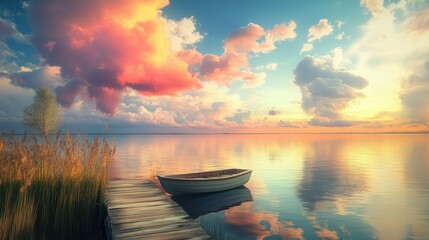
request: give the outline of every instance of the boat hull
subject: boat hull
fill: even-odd
[[[165,191],[173,195],[177,195],[192,194],[201,193],[216,192],[223,191],[239,187],[245,184],[249,181],[251,174],[251,169],[244,172],[236,175],[223,178],[206,178],[202,179],[198,178],[192,178],[188,179],[182,178],[176,178],[169,176],[157,176],[160,182]]]

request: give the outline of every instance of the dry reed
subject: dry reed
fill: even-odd
[[[47,143],[41,137],[24,135],[23,137],[0,135],[0,239],[100,239],[104,237],[103,224],[106,211],[104,200],[109,174],[110,162],[115,152],[114,143],[96,136],[91,139],[80,135],[73,136],[69,133],[63,136],[58,134],[54,136]]]

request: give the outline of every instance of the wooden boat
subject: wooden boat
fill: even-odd
[[[248,182],[250,178],[252,170],[244,169],[227,169],[223,170],[192,173],[169,175],[158,175],[158,178],[165,191],[173,195],[177,195],[201,193],[224,191],[241,186]]]
[[[211,193],[194,194],[182,195],[174,195],[170,198],[177,203],[194,219],[209,213],[214,212],[225,210],[231,207],[240,205],[242,202],[246,202],[253,201],[253,198],[249,189],[244,186],[241,186],[236,188],[224,191]]]

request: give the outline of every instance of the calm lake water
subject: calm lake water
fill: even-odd
[[[381,134],[328,134],[312,135],[302,134],[280,135],[156,135],[120,136],[116,137],[117,149],[116,157],[112,165],[111,178],[148,178],[157,173],[180,173],[211,170],[223,168],[249,168],[254,170],[251,179],[244,188],[227,193],[245,201],[239,205],[228,209],[199,216],[197,219],[209,234],[216,239],[408,239],[429,239],[429,135]]]

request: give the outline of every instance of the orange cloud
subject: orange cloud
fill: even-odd
[[[168,0],[161,0],[131,1],[123,2],[98,0],[92,1],[40,1],[36,0],[31,2],[29,10],[34,31],[33,43],[49,65],[61,67],[61,75],[69,81],[63,86],[57,88],[58,99],[64,106],[69,107],[77,96],[94,101],[98,109],[107,114],[114,114],[121,99],[121,95],[125,88],[131,88],[145,95],[174,95],[183,90],[195,89],[201,86],[197,78],[188,71],[188,64],[170,49],[171,41],[164,28],[165,22],[160,15],[160,10],[169,4]],[[199,39],[188,40],[184,39],[180,44],[193,43]]]
[[[337,232],[333,230],[329,230],[327,227],[323,227],[319,224],[317,219],[316,216],[310,215],[308,215],[307,218],[311,223],[313,227],[314,228],[315,228],[317,235],[320,239],[327,240],[338,240],[339,238]],[[341,227],[341,231],[347,233],[347,231],[345,227]]]

